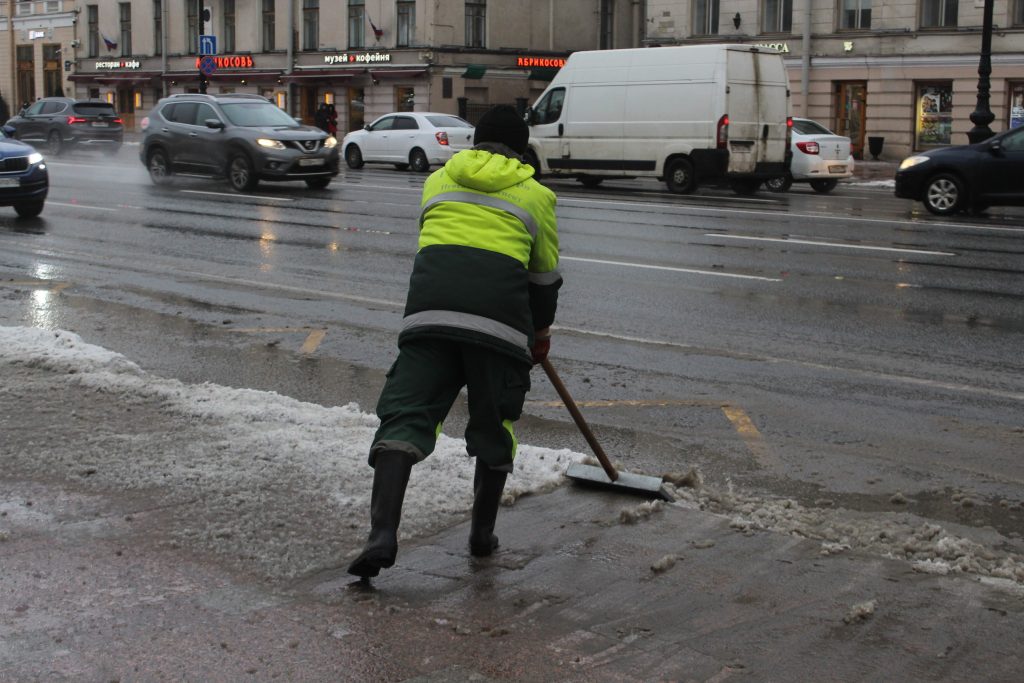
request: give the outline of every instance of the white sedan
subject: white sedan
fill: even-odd
[[[851,154],[851,141],[849,137],[837,135],[816,121],[802,118],[793,118],[791,150],[793,154],[789,174],[766,181],[765,186],[770,190],[776,192],[786,192],[794,182],[808,182],[814,190],[820,193],[827,193],[835,188],[839,179],[852,177],[855,161]]]
[[[462,118],[450,114],[423,112],[397,112],[383,115],[361,130],[349,132],[342,140],[342,154],[350,168],[359,169],[367,162],[390,163],[400,170],[410,169],[416,172],[427,172],[432,165],[445,164],[456,152],[473,147],[474,126]]]

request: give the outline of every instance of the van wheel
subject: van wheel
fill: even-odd
[[[810,182],[811,187],[818,193],[826,194],[832,191],[837,185],[838,181],[833,179],[824,179],[820,180],[814,180]]]
[[[526,164],[534,169],[534,173],[533,178],[538,181],[541,177],[541,167],[538,159],[536,155],[532,150],[528,150],[524,156],[524,160]]]
[[[604,179],[605,178],[590,176],[584,176],[578,179],[584,187],[591,188],[595,188],[601,185]]]
[[[351,143],[345,152],[345,159],[349,168],[354,169],[359,169],[364,166],[364,162],[361,151],[357,145]]]
[[[929,179],[925,187],[923,201],[927,210],[936,215],[947,216],[959,211],[964,199],[965,194],[963,184],[958,177],[948,173],[940,173]]]
[[[671,160],[666,168],[665,177],[666,184],[670,192],[681,194],[688,194],[693,192],[696,188],[696,183],[694,169],[692,162],[689,159],[682,157]]]
[[[786,192],[791,188],[793,181],[791,174],[788,173],[784,176],[778,176],[765,181],[764,185],[769,191],[779,193]]]
[[[739,180],[733,180],[730,184],[732,190],[737,194],[747,196],[755,194],[759,188],[762,181],[753,179],[743,179]]]
[[[418,173],[422,173],[429,170],[429,162],[424,152],[420,148],[415,148],[410,152],[409,159],[409,166],[412,171]]]

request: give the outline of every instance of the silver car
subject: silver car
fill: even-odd
[[[456,115],[426,112],[397,112],[381,116],[363,129],[350,132],[342,140],[342,154],[351,169],[360,169],[367,162],[390,163],[400,170],[410,169],[415,172],[427,172],[431,166],[444,164],[458,151],[471,148],[475,130],[472,124]]]
[[[794,118],[791,143],[792,159],[788,176],[775,177],[764,183],[769,190],[776,192],[787,192],[794,182],[808,182],[814,190],[820,193],[828,193],[836,187],[839,179],[852,177],[855,161],[851,154],[851,141],[849,137],[837,135],[818,122],[803,118]]]

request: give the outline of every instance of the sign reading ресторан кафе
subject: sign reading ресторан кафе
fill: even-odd
[[[391,54],[382,52],[371,52],[367,53],[341,53],[326,55],[324,57],[324,63],[331,65],[344,64],[374,64],[387,63],[391,62]]]
[[[106,60],[102,61],[98,60],[95,63],[95,70],[108,69],[139,69],[141,66],[141,62],[137,60],[132,60]]]

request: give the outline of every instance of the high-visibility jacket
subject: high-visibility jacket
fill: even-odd
[[[425,181],[421,204],[419,246],[412,272],[399,345],[418,336],[442,337],[484,344],[528,362],[535,330],[546,328],[553,322],[562,279],[558,271],[558,240],[554,194],[533,179],[533,168],[514,158],[490,151],[503,147],[485,146],[459,152]]]

